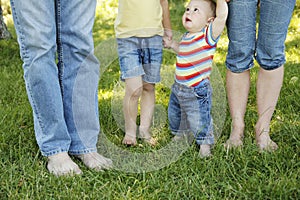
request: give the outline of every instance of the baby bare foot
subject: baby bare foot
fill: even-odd
[[[200,145],[199,155],[202,159],[203,158],[211,156],[211,146],[207,144],[202,144],[204,145]]]
[[[269,135],[269,131],[267,130],[263,130],[261,133],[257,134],[256,135],[256,142],[258,147],[260,151],[267,151],[271,152],[276,150],[278,149],[278,145],[273,141],[271,139]]]
[[[91,152],[86,154],[76,155],[76,157],[77,157],[90,169],[97,170],[95,171],[100,171],[103,169],[108,169],[112,167],[112,160],[103,156],[96,152]]]
[[[184,133],[186,134],[179,135],[175,135],[172,139],[172,141],[176,142],[183,141],[187,142],[188,144],[192,144],[192,143],[194,139],[194,137],[193,133]]]
[[[184,139],[184,136],[180,135],[175,135],[172,139],[172,141],[180,141]]]
[[[51,173],[57,176],[70,175],[78,174],[82,174],[82,172],[76,163],[72,161],[67,152],[62,152],[64,153],[59,153],[48,157],[48,161],[47,168],[49,171]]]

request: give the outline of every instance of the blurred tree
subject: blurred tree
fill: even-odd
[[[10,39],[12,37],[10,33],[7,29],[6,24],[4,22],[2,9],[1,4],[1,0],[0,1],[0,39]]]

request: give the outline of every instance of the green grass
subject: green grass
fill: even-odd
[[[277,108],[274,114],[271,125],[272,137],[279,146],[279,150],[273,153],[259,153],[255,145],[253,129],[257,119],[255,99],[255,84],[258,66],[252,70],[251,87],[247,112],[245,117],[246,125],[244,148],[227,152],[222,145],[228,137],[230,132],[230,121],[226,99],[222,89],[225,83],[225,68],[224,64],[227,48],[227,40],[225,32],[221,38],[215,61],[215,85],[215,89],[219,92],[215,104],[214,112],[218,122],[217,129],[220,135],[213,150],[213,157],[206,159],[198,159],[198,150],[196,146],[172,145],[165,115],[172,81],[175,57],[172,52],[165,52],[162,71],[163,79],[162,83],[157,86],[157,105],[153,128],[153,132],[160,144],[156,147],[152,148],[139,141],[140,145],[136,147],[126,148],[120,144],[124,134],[122,128],[122,116],[118,114],[122,93],[123,84],[119,82],[119,71],[113,37],[113,22],[116,4],[115,0],[105,2],[105,9],[110,9],[111,15],[105,15],[105,10],[99,7],[94,30],[94,37],[98,56],[103,61],[101,79],[99,83],[100,122],[102,132],[99,151],[113,159],[116,165],[115,169],[103,172],[96,172],[88,170],[80,162],[76,161],[85,173],[81,176],[71,177],[56,177],[48,173],[46,166],[46,159],[41,155],[35,140],[31,107],[28,101],[23,78],[22,63],[20,59],[18,46],[12,22],[8,23],[9,30],[13,33],[14,39],[7,41],[0,41],[0,181],[0,199],[300,199],[300,193],[300,86],[300,52],[299,48],[300,18],[300,1],[298,0],[286,43],[286,54],[287,58],[284,81]],[[183,31],[180,22],[184,0],[170,0],[173,29],[179,33]]]

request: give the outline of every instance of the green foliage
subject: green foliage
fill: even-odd
[[[42,157],[35,140],[32,113],[27,97],[23,78],[22,63],[19,56],[19,50],[12,22],[7,25],[13,35],[14,39],[6,41],[0,41],[0,185],[0,199],[299,199],[300,195],[300,147],[300,86],[300,52],[299,48],[300,18],[300,1],[298,0],[291,23],[286,43],[286,54],[287,58],[284,81],[276,111],[273,117],[271,126],[272,138],[279,144],[279,150],[273,153],[261,153],[257,150],[254,139],[253,130],[257,118],[256,107],[255,84],[258,66],[251,71],[251,87],[247,112],[245,117],[246,127],[244,146],[240,149],[227,151],[222,147],[230,132],[230,120],[227,106],[224,115],[224,125],[213,151],[213,157],[206,159],[199,159],[197,146],[192,145],[175,161],[163,168],[149,172],[133,173],[124,172],[116,169],[103,172],[95,172],[87,169],[75,159],[84,172],[82,176],[57,178],[47,172],[46,165],[46,159]],[[153,132],[159,143],[157,147],[146,146],[141,140],[137,147],[127,148],[120,144],[124,134],[121,126],[118,121],[118,104],[122,99],[122,84],[119,80],[119,69],[114,40],[113,21],[115,17],[117,4],[116,0],[109,1],[97,1],[102,8],[98,7],[96,22],[94,28],[94,35],[98,57],[102,60],[102,71],[99,83],[99,109],[102,134],[106,136],[109,141],[119,148],[134,153],[156,152],[170,143],[171,137],[166,121],[160,124],[155,122]],[[170,87],[172,83],[175,58],[174,53],[165,50],[162,74],[162,83],[156,86],[157,102],[162,110],[167,108]],[[228,40],[225,31],[221,38],[215,58],[216,69],[220,74],[224,85],[225,74],[225,60]],[[173,29],[179,33],[184,32],[180,22],[186,0],[169,0],[170,4]],[[108,156],[109,152],[102,151]]]

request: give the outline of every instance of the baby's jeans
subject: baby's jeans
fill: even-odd
[[[168,114],[169,124],[172,134],[177,135],[187,134],[191,133],[194,134],[197,144],[214,144],[213,126],[213,122],[211,114],[212,100],[212,90],[209,79],[204,79],[198,86],[194,87],[190,87],[180,84],[176,82],[173,84],[168,109]]]

